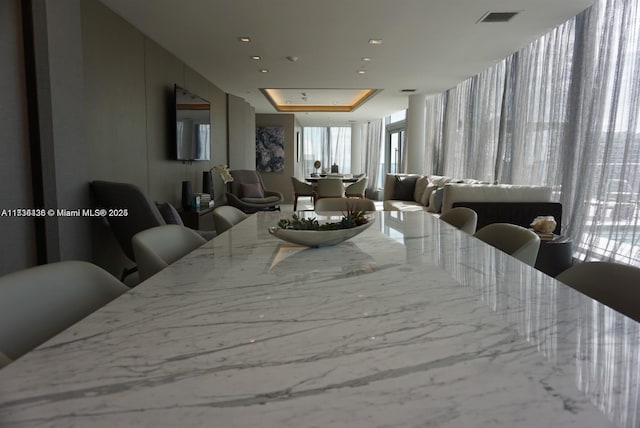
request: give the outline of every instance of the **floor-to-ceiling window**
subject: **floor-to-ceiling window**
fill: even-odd
[[[382,144],[380,152],[382,154],[381,158],[380,167],[378,178],[378,187],[382,188],[384,184],[384,178],[386,173],[400,173],[404,172],[403,161],[405,155],[406,117],[406,110],[402,110],[386,117],[385,118],[385,138]]]
[[[303,133],[304,147],[303,151],[304,157],[304,174],[308,175],[315,172],[321,172],[321,170],[329,172],[332,166],[337,166],[339,173],[351,173],[351,127],[303,127]],[[320,161],[321,166],[319,171],[314,168],[314,161]]]
[[[640,119],[640,0],[601,0],[595,5],[489,69],[428,101],[443,107],[444,114],[429,114],[426,127],[439,133],[428,138],[425,152],[434,157],[435,174],[517,184],[553,186],[555,198],[563,204],[563,232],[573,238],[576,255],[582,259],[612,260],[640,265]]]

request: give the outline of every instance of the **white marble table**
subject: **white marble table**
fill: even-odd
[[[422,212],[377,212],[376,224],[353,240],[331,248],[302,249],[277,241],[266,230],[286,213],[257,213],[23,358],[0,371],[0,426],[5,427],[450,427],[638,427],[640,333],[638,324]]]

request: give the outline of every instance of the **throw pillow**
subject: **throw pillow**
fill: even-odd
[[[443,195],[444,189],[445,188],[441,187],[432,192],[430,196],[429,203],[427,210],[429,212],[440,213],[442,209]]]
[[[425,176],[418,178],[415,184],[415,186],[413,198],[414,201],[420,203],[424,191],[428,184],[428,178]]]
[[[429,184],[425,189],[421,197],[420,203],[424,206],[428,206],[429,204],[431,194],[438,188],[435,185]]]
[[[418,176],[411,176],[405,177],[399,176],[395,176],[395,182],[393,194],[392,199],[397,200],[412,201],[413,199],[415,186]]]
[[[242,194],[244,198],[263,198],[264,194],[262,189],[259,183],[253,183],[249,184],[243,183],[241,187]]]
[[[161,204],[156,203],[156,205],[167,225],[168,224],[184,225],[182,219],[177,211],[173,205],[169,203],[159,203]]]

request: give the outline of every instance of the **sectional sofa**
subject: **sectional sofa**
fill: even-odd
[[[405,174],[387,174],[385,178],[384,197],[383,206],[385,210],[397,210],[404,211],[425,210],[437,216],[455,207],[462,206],[474,209],[478,214],[478,229],[492,223],[505,222],[528,227],[533,219],[538,216],[554,216],[558,224],[554,233],[561,234],[562,204],[552,201],[552,188],[544,186],[495,184],[469,179],[455,179],[445,176]]]

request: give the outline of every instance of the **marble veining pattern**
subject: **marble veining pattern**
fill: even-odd
[[[259,427],[637,427],[639,325],[424,213],[377,212],[376,224],[355,238],[335,247],[308,249],[276,240],[266,230],[277,222],[280,213],[261,213],[249,218],[0,372],[0,426],[7,427]]]

